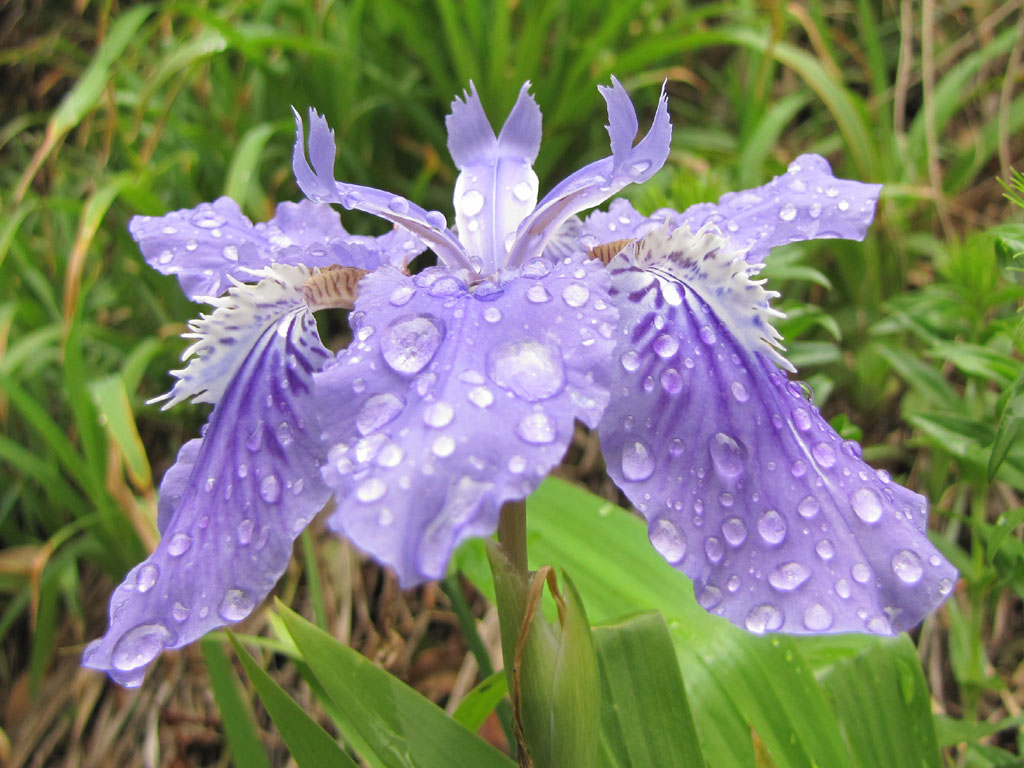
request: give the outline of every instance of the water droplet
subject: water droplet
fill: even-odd
[[[436,229],[441,230],[445,230],[447,227],[447,220],[445,216],[442,212],[436,210],[428,211],[425,217],[427,223]]]
[[[120,671],[125,672],[143,667],[153,660],[165,647],[173,642],[176,636],[160,622],[138,626],[125,633],[116,643],[111,654],[111,663],[114,668]]]
[[[478,386],[469,390],[467,394],[468,399],[475,405],[481,408],[485,408],[491,405],[495,399],[490,389],[484,386]]]
[[[642,160],[635,163],[630,166],[630,174],[635,177],[638,177],[642,175],[650,169],[652,165],[651,161],[647,160]]]
[[[812,219],[816,219],[820,216],[821,210],[821,205],[818,203],[811,203],[808,208],[808,213]]]
[[[590,297],[590,291],[585,285],[574,283],[567,286],[562,293],[562,297],[567,305],[576,308],[584,306]]]
[[[513,187],[513,194],[520,202],[530,202],[534,197],[534,190],[531,184],[525,181],[521,181]]]
[[[161,264],[167,264],[171,262],[174,257],[173,253],[169,250],[163,250],[158,257],[158,262]]]
[[[787,526],[783,517],[775,509],[769,509],[760,516],[757,523],[758,531],[762,539],[769,545],[776,545],[782,542],[786,536]]]
[[[621,356],[620,360],[622,367],[629,372],[634,372],[639,368],[640,360],[638,353],[634,350],[628,350]]]
[[[677,394],[681,391],[683,383],[682,377],[675,368],[668,368],[661,373],[659,378],[662,386],[668,394],[673,395]]]
[[[623,449],[621,459],[621,468],[624,478],[629,481],[638,482],[648,479],[653,473],[655,468],[655,461],[650,447],[642,440],[638,438],[628,439]]]
[[[261,418],[257,422],[253,430],[246,439],[246,446],[248,450],[255,453],[259,451],[262,446],[264,427],[265,427],[264,422]]]
[[[833,616],[830,610],[825,606],[819,603],[814,603],[806,608],[803,619],[804,627],[811,631],[819,632],[827,630],[832,626],[833,620]]]
[[[224,226],[225,221],[209,207],[200,206],[191,219],[192,223],[201,228],[210,229],[216,228]]]
[[[675,336],[668,334],[661,334],[655,338],[652,346],[656,354],[663,358],[669,358],[677,353],[679,346],[678,340]]]
[[[172,608],[172,616],[176,622],[184,622],[189,616],[191,612],[191,609],[181,603],[180,601],[176,601]]]
[[[239,256],[237,247],[234,245],[227,245],[222,249],[222,253],[224,257],[230,261],[238,261]]]
[[[721,602],[722,596],[721,591],[718,587],[711,585],[707,585],[701,592],[698,598],[698,602],[704,609],[709,611],[716,607]]]
[[[798,408],[793,411],[792,417],[795,424],[800,431],[807,431],[811,429],[812,424],[811,419],[807,411],[801,408]]]
[[[565,373],[560,353],[532,339],[506,343],[490,351],[487,357],[487,368],[489,376],[498,386],[511,391],[520,398],[529,402],[534,402],[555,396],[563,390],[565,385]]]
[[[839,193],[837,188],[833,187],[828,187],[825,192],[826,196],[832,198],[836,197]]]
[[[361,408],[356,418],[356,427],[361,435],[366,436],[375,432],[398,416],[405,406],[404,400],[395,394],[389,393],[382,393],[368,398]]]
[[[261,498],[268,503],[275,503],[280,500],[281,492],[281,485],[277,475],[272,472],[262,478],[259,491]]]
[[[484,318],[487,322],[496,323],[500,321],[502,317],[502,313],[497,307],[489,306],[484,310]]]
[[[791,466],[791,474],[795,477],[799,478],[806,474],[807,468],[807,463],[798,458]]]
[[[743,384],[738,381],[733,381],[730,387],[731,392],[734,398],[739,402],[745,402],[749,400],[749,393]]]
[[[364,378],[355,378],[352,383],[352,389],[354,393],[359,394],[363,393],[366,389],[366,384]]]
[[[716,343],[717,338],[713,328],[709,325],[705,325],[700,329],[699,334],[702,341],[708,345],[712,345]]]
[[[797,209],[792,203],[786,202],[780,209],[778,214],[779,218],[783,221],[789,222],[794,220],[797,214]]]
[[[541,284],[533,284],[526,292],[526,296],[529,301],[533,303],[545,303],[551,300],[552,297],[549,291]]]
[[[507,465],[510,472],[514,474],[521,474],[525,469],[527,464],[525,458],[519,455],[513,455],[509,460]]]
[[[893,571],[900,580],[907,584],[914,584],[920,581],[923,575],[923,564],[919,556],[911,550],[904,549],[898,551],[893,555],[891,563]]]
[[[476,216],[483,208],[485,201],[484,197],[479,191],[471,189],[465,192],[460,199],[461,212],[468,217]]]
[[[752,609],[747,615],[744,622],[747,630],[757,634],[762,634],[767,631],[773,631],[779,629],[783,623],[783,614],[776,606],[769,604],[762,604]]]
[[[820,503],[812,496],[807,496],[798,504],[797,511],[804,519],[811,519],[815,517],[820,510]]]
[[[433,280],[429,287],[429,294],[434,297],[442,298],[457,295],[465,290],[465,284],[457,278],[450,276],[443,276]]]
[[[789,562],[779,566],[769,574],[769,584],[778,591],[791,591],[796,589],[808,580],[811,574],[810,569],[798,562]]]
[[[173,535],[168,542],[167,548],[168,552],[171,556],[177,557],[182,555],[189,550],[192,544],[192,538],[187,534],[179,532]]]
[[[248,616],[255,606],[255,602],[247,593],[240,589],[229,589],[225,594],[218,607],[218,612],[223,619],[230,621],[238,621]]]
[[[740,588],[741,584],[741,580],[737,574],[733,574],[729,579],[726,585],[727,589],[730,593],[736,593]]]
[[[893,631],[890,622],[884,617],[879,616],[873,618],[867,622],[866,626],[869,632],[884,635],[892,635]]]
[[[670,563],[675,564],[682,560],[686,552],[686,537],[672,522],[664,518],[659,518],[652,523],[649,529],[649,538],[655,549]]]
[[[409,302],[415,293],[415,289],[411,285],[405,284],[401,284],[393,291],[390,297],[390,303],[394,306],[403,306]]]
[[[409,208],[409,202],[405,199],[395,195],[388,204],[388,208],[392,211],[399,214],[404,214],[408,212]]]
[[[539,445],[548,444],[555,440],[556,428],[550,417],[543,413],[534,412],[527,415],[517,424],[516,431],[518,436],[526,442]]]
[[[952,580],[948,578],[944,578],[939,581],[938,587],[939,595],[945,596],[949,594],[952,590],[953,584]]]
[[[811,450],[812,455],[819,465],[823,468],[831,468],[836,462],[836,454],[833,447],[830,443],[820,442],[814,445]]]
[[[279,444],[284,447],[289,445],[293,440],[293,432],[289,423],[285,421],[281,421],[276,428],[276,436]]]
[[[742,545],[746,538],[747,532],[747,527],[745,523],[741,518],[735,517],[730,517],[723,522],[722,527],[722,532],[725,539],[731,546],[736,547]]]
[[[882,512],[882,503],[880,498],[874,490],[866,487],[863,487],[854,492],[850,497],[854,512],[863,522],[871,524],[876,522],[881,518]]]
[[[423,420],[428,426],[436,428],[441,428],[450,424],[454,417],[454,408],[448,403],[444,401],[438,401],[429,405],[425,410],[423,416]]]
[[[833,558],[835,554],[835,550],[833,544],[827,539],[821,539],[815,546],[815,550],[819,557],[824,560],[827,561]]]
[[[154,585],[159,575],[159,571],[158,566],[148,563],[141,566],[136,574],[136,588],[141,593],[148,592]]]
[[[730,479],[738,477],[743,473],[746,465],[747,455],[745,446],[731,437],[721,432],[709,439],[709,448],[712,460],[717,471],[724,478]]]
[[[371,503],[378,500],[384,496],[387,490],[386,484],[379,478],[375,477],[371,477],[360,484],[356,490],[356,496],[358,500],[364,503]]]
[[[851,570],[851,574],[856,582],[863,584],[868,582],[871,577],[871,569],[864,563],[855,563]]]
[[[713,564],[717,564],[721,559],[724,553],[724,548],[721,540],[716,537],[708,537],[705,541],[704,546],[706,555],[709,561]]]
[[[447,435],[442,435],[435,439],[432,445],[432,452],[437,456],[441,458],[447,457],[453,453],[456,446],[454,439]]]
[[[376,462],[379,466],[387,468],[395,467],[401,462],[404,457],[404,450],[396,444],[389,443],[381,448],[376,457]]]
[[[849,202],[845,200],[840,200],[837,205],[838,209],[843,212],[847,211],[850,206]]]
[[[255,524],[253,520],[247,518],[242,520],[239,524],[237,530],[237,536],[240,545],[247,545],[251,542],[255,528]]]
[[[535,279],[543,278],[549,274],[551,270],[551,264],[546,259],[540,258],[534,258],[527,262],[522,268],[521,273],[524,277]]]
[[[401,318],[393,322],[388,328],[381,343],[381,350],[385,360],[392,369],[401,374],[412,375],[422,370],[433,358],[443,338],[443,329],[439,321],[428,315],[415,315]]]
[[[677,456],[683,453],[685,446],[683,441],[679,438],[673,438],[669,445],[669,452],[671,456]]]

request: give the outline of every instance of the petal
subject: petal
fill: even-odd
[[[452,102],[452,111],[446,120],[449,136],[449,149],[460,171],[454,197],[459,238],[471,256],[481,259],[483,273],[491,274],[504,263],[519,225],[537,203],[538,179],[532,168],[541,140],[541,113],[528,91],[529,83],[525,83],[500,135],[496,137],[484,113],[475,88],[471,82],[470,92]]]
[[[265,597],[289,563],[293,540],[330,497],[320,475],[321,453],[318,422],[312,394],[312,375],[329,356],[317,337],[315,320],[293,293],[289,302],[283,297],[278,313],[248,345],[248,350],[213,411],[202,439],[187,442],[162,483],[158,522],[163,537],[153,555],[131,570],[111,598],[109,630],[86,648],[83,665],[105,671],[121,685],[139,686],[148,666],[163,649],[184,646],[213,629],[246,617]]]
[[[254,226],[232,199],[222,196],[213,202],[173,212],[161,217],[135,216],[128,225],[149,265],[164,274],[175,274],[187,296],[193,300],[207,296],[218,296],[231,284],[230,279],[251,280],[251,271],[276,263],[299,264],[311,267],[339,264],[373,270],[381,263],[411,258],[423,248],[404,232],[399,243],[394,235],[374,238],[351,236],[342,228],[338,214],[329,207],[308,201],[280,204],[272,221]]]
[[[788,166],[787,173],[758,188],[725,194],[717,204],[706,203],[693,206],[680,214],[669,211],[657,212],[653,218],[664,218],[667,213],[673,226],[688,222],[695,231],[706,223],[715,223],[737,243],[750,248],[747,258],[753,263],[763,263],[771,247],[799,241],[836,238],[863,240],[872,221],[881,185],[835,178],[827,161],[818,155],[801,155]]]
[[[574,214],[597,205],[615,194],[630,183],[646,181],[663,165],[667,157],[671,138],[671,127],[667,110],[667,100],[663,86],[651,129],[642,141],[633,146],[632,141],[637,129],[636,114],[628,95],[620,83],[613,76],[611,88],[601,87],[601,93],[607,102],[612,155],[582,168],[559,183],[539,204],[534,212],[522,222],[508,262],[515,267],[540,254],[549,238],[553,236],[563,222]]]
[[[635,210],[630,202],[624,198],[617,198],[611,201],[608,211],[594,211],[586,219],[580,232],[580,241],[583,248],[589,249],[603,244],[622,240],[639,238],[661,225],[661,222],[646,217]]]
[[[338,182],[334,177],[334,161],[335,155],[334,134],[323,117],[310,109],[310,130],[308,142],[310,162],[306,159],[306,141],[301,117],[295,111],[296,139],[293,151],[293,170],[300,189],[314,202],[339,204],[348,209],[357,209],[388,220],[406,229],[434,251],[444,264],[455,267],[472,269],[471,261],[463,246],[447,227],[446,217],[439,211],[428,211],[403,197],[369,187]]]
[[[621,343],[616,351],[618,379],[599,431],[610,475],[647,519],[652,544],[671,563],[693,579],[698,600],[707,609],[753,631],[820,632],[865,631],[888,635],[913,626],[948,596],[957,573],[925,538],[926,499],[891,482],[885,472],[875,472],[860,459],[860,446],[841,439],[802,394],[736,326],[704,298],[705,287],[686,284],[669,272],[641,269],[628,252],[612,263],[612,297],[620,309]]]
[[[429,269],[413,278],[388,269],[364,278],[352,320],[356,341],[316,378],[317,406],[331,417],[323,438],[329,452],[323,475],[339,502],[329,524],[376,558],[394,567],[403,586],[443,577],[451,551],[463,538],[492,534],[503,502],[525,497],[561,459],[573,433],[573,417],[595,425],[609,397],[604,381],[617,318],[606,297],[607,274],[600,264],[578,260],[554,264],[538,259],[502,284],[484,282],[471,291],[444,269]]]

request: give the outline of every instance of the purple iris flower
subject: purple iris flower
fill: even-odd
[[[753,278],[772,245],[827,236],[861,239],[872,218],[879,187],[834,179],[822,158],[803,156],[778,180],[713,204],[641,217],[622,199],[583,222],[575,216],[655,173],[667,158],[671,131],[663,92],[650,131],[636,144],[637,116],[625,90],[615,79],[602,93],[607,103],[612,154],[568,176],[537,203],[538,182],[532,167],[541,139],[541,114],[525,85],[501,132],[495,136],[472,86],[448,116],[449,150],[460,172],[455,189],[456,226],[400,196],[334,180],[334,139],[323,118],[311,111],[308,145],[299,116],[293,168],[306,202],[281,204],[271,222],[253,225],[229,198],[159,217],[135,217],[130,229],[151,266],[178,277],[187,295],[216,308],[192,324],[192,345],[166,405],[190,398],[215,405],[201,437],[186,444],[160,486],[157,551],[130,572],[111,598],[109,631],[86,649],[83,662],[126,686],[138,685],[155,656],[248,615],[273,587],[288,563],[294,539],[333,495],[328,525],[395,571],[403,588],[443,576],[453,549],[465,538],[493,534],[503,503],[526,497],[562,458],[577,419],[599,430],[611,475],[648,520],[652,543],[667,560],[693,578],[702,605],[753,631],[894,631],[914,625],[949,593],[956,573],[924,538],[925,500],[863,464],[857,444],[842,441],[785,375],[765,289]],[[335,356],[320,342],[312,311],[333,307],[349,308],[353,342]],[[394,231],[377,238],[349,235],[329,204],[369,212],[395,223]],[[405,268],[426,247],[440,263],[411,276]]]

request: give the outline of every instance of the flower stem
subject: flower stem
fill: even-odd
[[[526,528],[526,513],[525,500],[506,502],[502,508],[499,519],[497,535],[499,544],[505,556],[517,573],[524,577],[528,574]]]

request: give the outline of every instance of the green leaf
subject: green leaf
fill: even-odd
[[[264,148],[277,129],[274,123],[262,123],[247,130],[239,142],[231,161],[226,180],[223,194],[244,205],[248,198],[250,188],[261,158]]]
[[[1024,428],[1024,373],[1022,373],[1013,386],[1011,393],[1003,409],[993,444],[987,468],[988,479],[990,483]]]
[[[214,695],[218,705],[234,765],[256,768],[271,768],[256,730],[250,709],[239,690],[239,682],[220,641],[209,637],[201,639],[200,643]]]
[[[906,635],[892,640],[874,641],[864,653],[855,658],[839,662],[828,672],[823,681],[830,694],[852,754],[861,768],[889,765],[919,768],[942,768],[930,705],[930,695],[915,648]]]
[[[356,763],[317,722],[310,718],[300,706],[261,668],[233,634],[227,634],[248,677],[297,764],[302,768],[321,768],[325,766],[333,766],[337,768],[355,768]],[[236,760],[237,765],[245,765]]]
[[[610,764],[624,768],[644,768],[657,765],[669,765],[681,768],[703,768],[704,762],[668,628],[663,617],[657,612],[647,612],[626,619],[613,625],[595,627],[593,631],[602,674],[602,740],[606,748],[614,757]]]
[[[453,718],[468,730],[475,733],[480,728],[491,713],[508,693],[507,679],[503,669],[493,673],[475,686],[461,701],[453,714]]]
[[[89,389],[103,423],[123,455],[133,483],[138,488],[150,488],[152,483],[152,476],[146,452],[137,428],[127,390],[123,379],[118,373],[91,383]]]
[[[360,755],[371,765],[392,768],[449,768],[453,765],[492,766],[512,767],[513,762],[449,717],[433,703],[352,649],[342,644],[279,602],[278,610],[288,630],[312,672],[344,719],[338,725],[346,739],[360,751],[360,743],[371,750]]]

